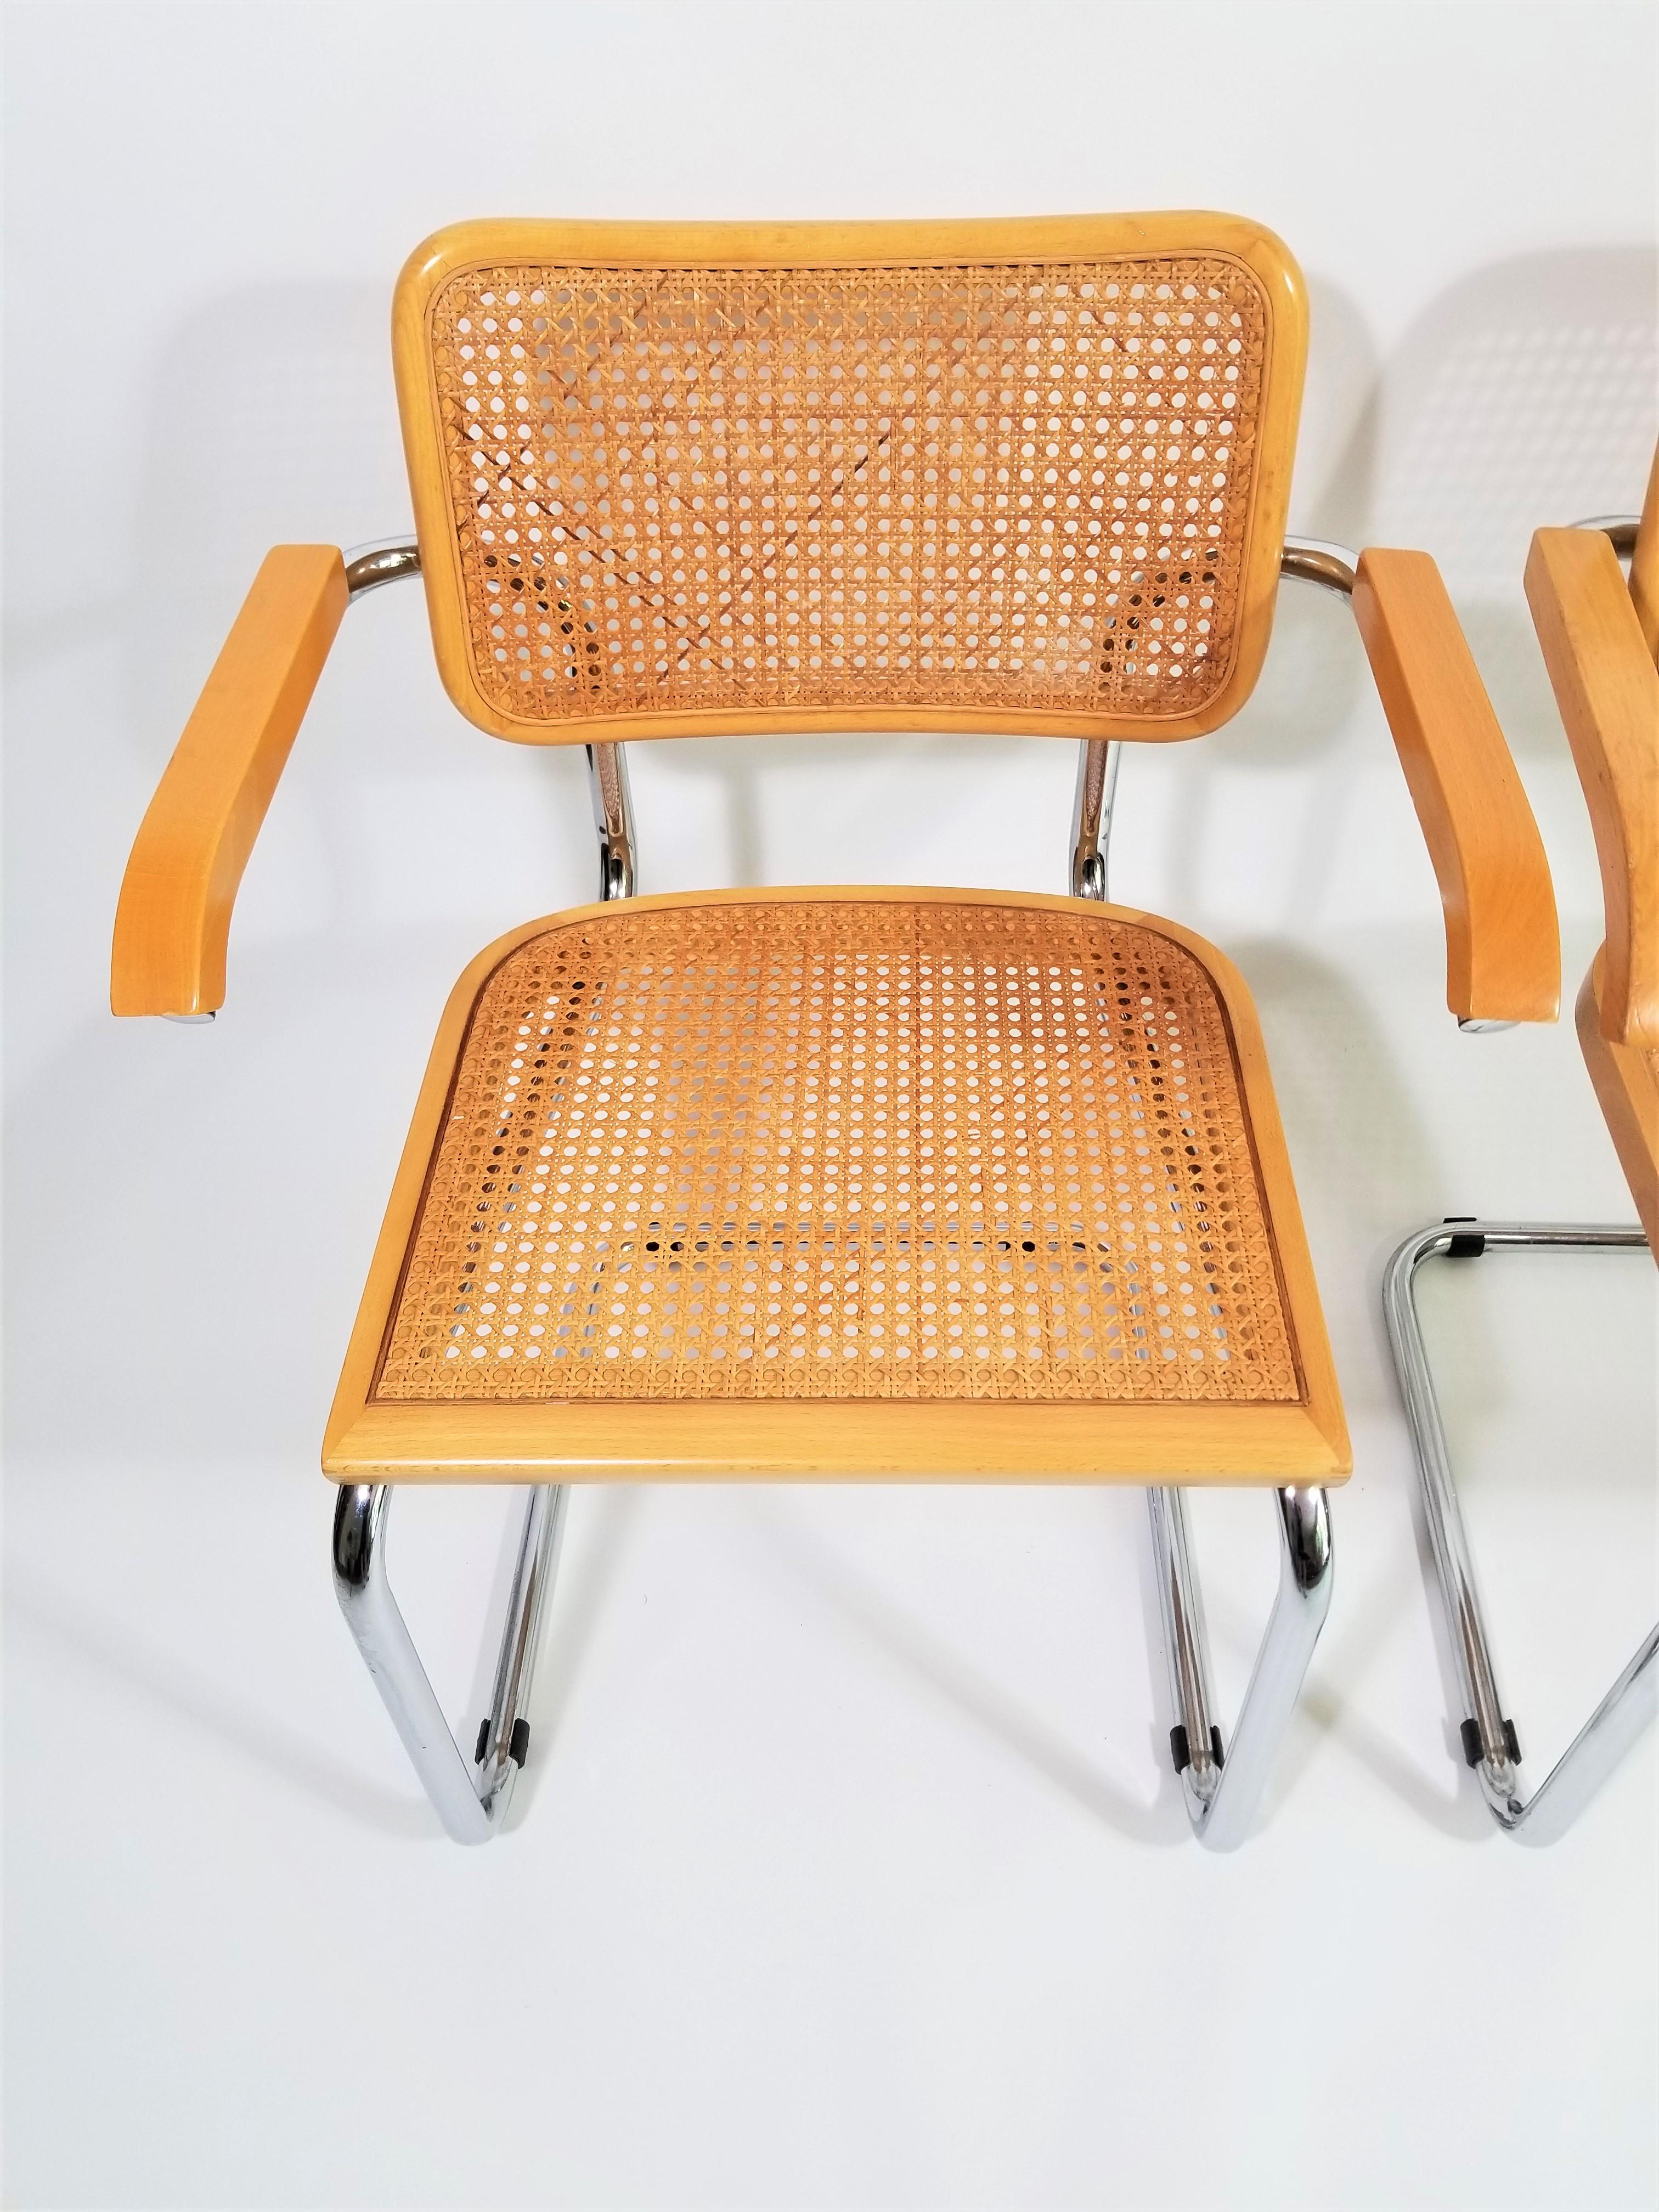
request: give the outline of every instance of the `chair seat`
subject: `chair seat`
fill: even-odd
[[[1184,1414],[1137,1425],[1181,1473],[1283,1477],[1286,1436],[1326,1480],[1342,1456],[1340,1419],[1284,1152],[1247,996],[1220,955],[1168,924],[1078,901],[952,892],[836,890],[628,901],[575,911],[516,933],[462,980],[422,1102],[342,1396],[347,1419],[405,1439],[397,1474],[779,1473],[1110,1475],[1116,1418]],[[338,1407],[329,1468],[361,1475],[364,1462],[340,1455]],[[1143,1440],[1121,1472],[1146,1473]]]

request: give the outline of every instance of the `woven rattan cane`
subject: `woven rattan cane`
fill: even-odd
[[[516,949],[484,983],[471,1019],[374,1389],[380,1400],[736,1398],[1295,1401],[1297,1373],[1224,1007],[1200,963],[1159,932],[1086,911],[850,898],[600,913],[546,929]]]
[[[963,227],[961,258],[862,260],[823,264],[822,231],[781,232],[769,258],[733,263],[734,235],[679,234],[680,257],[652,265],[560,251],[559,225],[503,255],[474,226],[436,276],[413,264],[422,358],[406,372],[428,576],[456,579],[463,705],[507,733],[575,738],[590,724],[669,716],[685,727],[762,711],[774,730],[796,714],[915,711],[1179,734],[1203,721],[1235,677],[1244,638],[1251,525],[1263,502],[1263,428],[1275,319],[1269,278],[1192,219],[1211,242],[1180,250],[1099,251],[1124,225],[1095,226],[1096,249],[1036,251],[987,252],[998,226]],[[1299,325],[1282,341],[1299,376]]]

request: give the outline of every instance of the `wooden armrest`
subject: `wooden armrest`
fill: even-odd
[[[1415,551],[1369,549],[1360,556],[1353,595],[1354,611],[1440,888],[1447,938],[1447,1004],[1460,1020],[1486,1022],[1551,1021],[1559,1011],[1560,956],[1557,914],[1547,861],[1529,804],[1437,567],[1429,556]]]
[[[1599,1018],[1606,1039],[1647,1051],[1659,1050],[1659,677],[1611,542],[1599,530],[1546,529],[1534,533],[1525,575],[1528,599],[1590,813],[1601,871],[1606,919],[1606,947]]]
[[[285,545],[267,554],[148,808],[129,859],[116,913],[110,1001],[116,1015],[205,1014],[222,1005],[229,919],[242,872],[349,599],[341,553],[331,546]]]

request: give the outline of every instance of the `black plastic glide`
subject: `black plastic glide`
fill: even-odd
[[[530,1739],[530,1731],[527,1721],[521,1717],[514,1722],[508,1745],[508,1753],[521,1770],[526,1765]],[[480,1723],[474,1755],[474,1763],[482,1765],[488,1747],[489,1723],[487,1719]]]
[[[1175,1771],[1179,1775],[1191,1764],[1190,1743],[1185,1724],[1178,1724],[1170,1731],[1170,1748]],[[1218,1727],[1212,1724],[1210,1733],[1213,1763],[1219,1770],[1224,1764],[1221,1735]]]
[[[1461,1723],[1460,1731],[1466,1762],[1471,1768],[1479,1765],[1482,1757],[1482,1747],[1478,1723],[1472,1717]],[[1511,1763],[1521,1764],[1522,1755],[1517,1733],[1513,1722],[1506,1717],[1502,1723],[1505,1744]]]

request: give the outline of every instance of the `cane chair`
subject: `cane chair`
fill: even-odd
[[[1528,1796],[1521,1786],[1522,1740],[1500,1693],[1413,1293],[1417,1269],[1431,1257],[1468,1259],[1513,1249],[1659,1251],[1659,453],[1656,455],[1641,518],[1610,517],[1534,532],[1524,578],[1528,603],[1592,820],[1602,877],[1606,935],[1577,1000],[1577,1027],[1588,1070],[1643,1225],[1455,1220],[1428,1226],[1401,1243],[1385,1273],[1384,1308],[1391,1347],[1416,1448],[1426,1520],[1463,1702],[1462,1749],[1498,1825],[1524,1842],[1556,1841],[1604,1782],[1659,1707],[1659,1625],[1655,1626],[1543,1783]],[[1627,586],[1619,553],[1632,559]]]
[[[476,1842],[498,1826],[529,1737],[524,1707],[569,1483],[708,1479],[1139,1482],[1147,1487],[1175,1721],[1170,1749],[1194,1828],[1214,1846],[1243,1838],[1329,1602],[1328,1490],[1351,1468],[1344,1418],[1254,1007],[1234,967],[1177,924],[1106,902],[1107,842],[1120,744],[1198,737],[1238,711],[1262,665],[1281,573],[1351,596],[1443,894],[1450,1007],[1468,1026],[1554,1018],[1559,979],[1553,898],[1532,817],[1432,562],[1413,551],[1348,552],[1284,534],[1307,331],[1301,277],[1279,240],[1243,220],[1192,213],[1025,221],[743,227],[482,221],[441,232],[410,258],[394,296],[393,360],[416,514],[416,544],[277,547],[264,563],[137,836],[116,921],[114,1010],[205,1020],[222,1004],[228,915],[241,869],[341,618],[361,592],[419,574],[443,684],[469,721],[508,741],[586,746],[600,850],[599,900],[512,930],[472,963],[444,1013],[325,1434],[337,1595],[393,1719],[450,1833]],[[623,740],[826,730],[1040,732],[1080,744],[1066,895],[856,887],[638,896]],[[530,1489],[491,1707],[468,1760],[451,1735],[386,1581],[386,1508],[398,1484],[516,1483]],[[1180,1485],[1267,1486],[1282,1543],[1280,1588],[1231,1742],[1214,1718]]]

